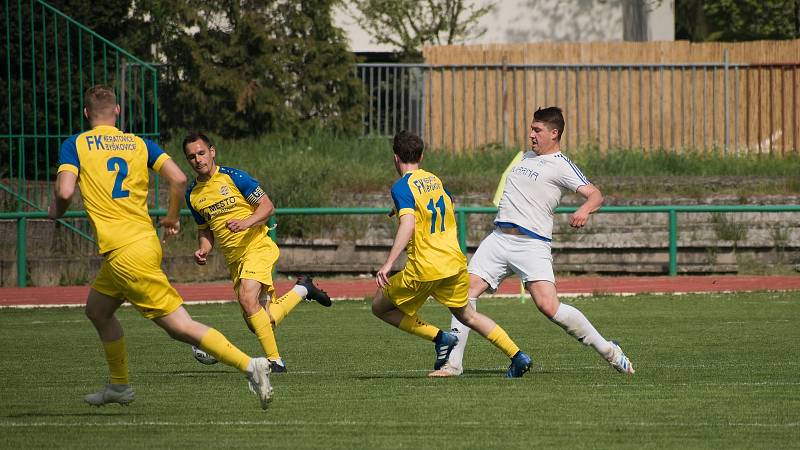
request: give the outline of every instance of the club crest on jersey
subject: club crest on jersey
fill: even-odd
[[[226,185],[224,185],[220,187],[220,194],[224,196],[229,194],[229,187]]]

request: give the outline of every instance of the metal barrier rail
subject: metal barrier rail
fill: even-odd
[[[668,228],[669,276],[677,276],[678,234],[678,213],[705,213],[766,212],[800,212],[800,205],[688,205],[684,206],[665,205],[661,206],[604,206],[596,213],[668,213]],[[18,287],[25,287],[27,275],[26,254],[26,224],[28,219],[40,219],[47,218],[47,212],[2,212],[0,216],[0,220],[17,220],[17,261]],[[387,208],[376,208],[360,207],[344,208],[284,208],[276,209],[275,214],[269,221],[270,229],[269,233],[273,240],[277,240],[277,230],[273,227],[276,216],[287,215],[377,215],[388,214],[391,210]],[[455,209],[460,247],[465,254],[467,250],[467,214],[494,214],[498,210],[493,207],[459,207]],[[65,218],[77,218],[86,217],[86,211],[70,211],[65,214]],[[574,213],[578,207],[558,207],[555,213]],[[148,212],[154,217],[166,216],[166,209],[152,209]],[[184,208],[180,214],[187,217],[191,213]]]

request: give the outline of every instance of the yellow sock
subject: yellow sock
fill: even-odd
[[[262,308],[255,314],[246,318],[249,325],[256,335],[268,359],[275,360],[279,359],[280,357],[276,340],[273,329],[266,311]]]
[[[276,326],[302,301],[302,297],[292,289],[282,296],[270,302],[269,309],[270,314],[275,321]]]
[[[106,359],[109,367],[111,384],[129,384],[128,363],[128,357],[125,338],[124,336],[117,340],[109,342],[102,342],[104,349]]]
[[[503,329],[498,324],[489,334],[487,338],[490,342],[506,354],[511,359],[520,349]]]
[[[204,335],[200,341],[200,347],[220,361],[227,365],[237,368],[240,372],[245,373],[251,358],[235,346],[229,342],[225,336],[215,329],[210,328],[208,332]]]
[[[440,330],[436,327],[422,320],[417,316],[404,315],[404,316],[399,325],[400,329],[416,336],[418,336],[428,340],[433,341]]]

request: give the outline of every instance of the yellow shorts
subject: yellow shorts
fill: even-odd
[[[389,278],[389,285],[383,289],[384,295],[389,298],[398,309],[409,315],[414,315],[423,305],[430,295],[440,303],[449,308],[456,307],[462,307],[468,304],[469,277],[466,268],[462,268],[460,272],[455,275],[443,279],[432,281],[419,281],[406,278],[404,269]]]
[[[257,244],[251,244],[237,260],[228,265],[234,288],[238,295],[239,283],[241,279],[250,279],[258,281],[266,288],[264,293],[268,294],[274,298],[275,290],[273,283],[272,273],[279,256],[279,250],[277,246],[270,238],[262,240]]]
[[[173,312],[182,305],[183,300],[169,282],[161,267],[162,255],[162,249],[157,236],[153,235],[107,253],[94,282],[92,286],[96,291],[111,297],[128,300],[145,318],[152,319],[164,316]]]

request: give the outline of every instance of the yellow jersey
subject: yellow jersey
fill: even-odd
[[[408,259],[404,270],[409,278],[421,281],[433,281],[453,276],[466,267],[466,259],[458,244],[457,229],[452,198],[436,175],[421,169],[408,172],[392,186],[391,193],[398,219],[407,214],[415,214],[415,230],[407,247]]]
[[[100,254],[106,253],[148,236],[156,236],[153,222],[148,213],[147,200],[149,185],[149,168],[158,171],[169,156],[155,143],[130,133],[125,133],[112,126],[103,125],[70,137],[63,142],[60,150],[58,172],[69,171],[78,176],[78,183],[86,210],[96,234]]]
[[[263,239],[270,240],[264,225],[255,226],[240,232],[231,232],[226,225],[227,221],[233,219],[244,219],[253,213],[260,199],[265,193],[259,183],[245,172],[234,168],[219,166],[207,181],[194,180],[186,190],[186,202],[196,222],[199,229],[211,229],[216,243],[222,248],[228,264],[238,260],[245,252],[249,246],[253,246]]]

